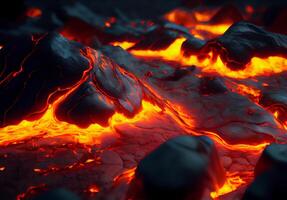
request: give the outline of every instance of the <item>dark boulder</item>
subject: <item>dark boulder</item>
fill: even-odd
[[[222,60],[226,63],[229,68],[236,70],[243,69],[247,63],[251,60],[252,57],[283,56],[287,57],[287,36],[266,31],[262,28],[253,24],[245,22],[239,22],[232,25],[223,35],[218,38],[214,40],[209,41],[205,48],[210,49],[214,49],[220,56]]]
[[[145,157],[139,164],[136,173],[136,179],[142,183],[145,199],[153,200],[158,199],[177,200],[186,199],[201,199],[205,189],[215,190],[215,185],[222,186],[225,180],[225,173],[219,161],[216,149],[213,142],[208,137],[204,136],[197,137],[193,136],[180,136],[169,140]]]
[[[56,189],[44,193],[32,199],[33,200],[80,200],[80,199],[77,195],[73,193],[68,190],[64,189]]]
[[[287,195],[287,144],[271,144],[264,150],[255,168],[255,179],[251,185],[247,189],[244,195],[243,200],[280,200],[284,199]]]
[[[207,95],[220,94],[224,93],[228,91],[227,87],[224,85],[223,81],[216,77],[202,77],[200,81],[200,85],[199,90],[200,88],[200,93],[203,95]]]
[[[0,108],[0,127],[11,124],[15,124],[24,119],[33,119],[37,116],[42,114],[46,109],[48,104],[52,100],[51,96],[56,97],[59,92],[67,90],[77,83],[82,77],[83,73],[89,66],[89,61],[82,53],[84,49],[81,45],[67,40],[56,33],[51,33],[44,36],[38,40],[34,41],[35,46],[31,48],[33,45],[26,37],[16,42],[25,45],[25,49],[20,45],[13,44],[4,45],[0,55],[1,64],[0,68],[5,78],[1,76],[0,90],[0,94],[2,98]],[[12,70],[9,69],[10,65]]]
[[[122,113],[129,117],[134,116],[140,109],[143,96],[142,88],[137,78],[127,72],[109,58],[97,51],[92,51],[91,56],[94,62],[91,70],[87,76],[89,77],[77,88],[58,104],[56,110],[56,115],[59,120],[68,122],[74,124],[76,124],[81,127],[87,127],[94,122],[104,126],[108,125],[109,118],[116,112]]]

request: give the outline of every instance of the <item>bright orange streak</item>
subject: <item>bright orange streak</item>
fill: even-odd
[[[279,113],[278,111],[275,111],[274,114],[273,114],[276,119],[278,119]]]
[[[227,171],[227,177],[224,185],[216,191],[210,193],[210,196],[214,199],[216,199],[218,197],[231,192],[236,190],[237,188],[246,183],[244,180],[243,181],[236,171],[235,173],[228,173]]]
[[[135,43],[133,42],[124,41],[122,42],[114,42],[110,44],[114,46],[119,46],[124,49],[126,50],[127,49],[135,45]]]
[[[80,143],[91,144],[99,144],[101,140],[101,136],[104,134],[109,134],[113,133],[113,128],[118,125],[128,123],[126,124],[131,124],[139,121],[146,120],[150,119],[152,116],[161,111],[159,107],[152,104],[146,101],[142,101],[142,110],[136,115],[132,118],[127,118],[122,114],[116,113],[110,118],[109,122],[110,126],[106,127],[103,127],[97,124],[91,124],[88,128],[82,129],[75,125],[60,121],[56,120],[53,114],[53,108],[54,107],[50,106],[44,115],[39,119],[35,121],[29,121],[23,120],[20,124],[16,125],[11,125],[0,129],[0,145],[7,145],[12,143],[16,143],[23,140],[38,136],[43,136],[41,137],[47,138],[59,136],[69,136],[76,141]]]
[[[122,174],[121,174],[117,176],[113,179],[114,183],[124,182],[128,184],[130,183],[135,176],[136,167],[133,168],[125,170]]]
[[[241,94],[246,95],[252,96],[252,98],[255,102],[259,102],[259,98],[261,93],[260,90],[250,87],[247,86],[242,84],[237,84],[237,92]]]
[[[169,61],[173,61],[181,63],[183,65],[189,66],[194,65],[201,68],[202,72],[209,73],[216,73],[222,76],[231,77],[229,78],[245,79],[250,77],[261,76],[268,76],[273,74],[277,74],[287,70],[287,59],[282,57],[275,56],[271,56],[266,58],[260,58],[256,57],[252,58],[250,62],[246,65],[245,69],[236,71],[229,68],[224,64],[218,55],[214,60],[212,51],[209,53],[209,57],[202,60],[197,57],[196,55],[192,55],[188,57],[183,56],[181,49],[183,42],[187,39],[183,38],[178,38],[166,49],[157,51],[149,50],[132,50],[131,53],[136,56],[142,57],[159,58]]]
[[[172,119],[176,121],[177,124],[189,134],[199,136],[205,135],[210,137],[213,141],[220,145],[224,148],[231,150],[237,150],[245,152],[249,152],[255,154],[260,154],[263,149],[270,143],[268,142],[263,142],[259,144],[229,144],[215,132],[208,131],[204,131],[196,130],[196,126],[194,118],[180,106],[166,100],[164,100],[159,96],[157,94],[152,88],[147,85],[145,85],[155,97],[159,100],[164,103],[164,112],[168,114]]]
[[[205,31],[214,35],[221,35],[233,24],[223,24],[215,25],[199,24],[201,25],[197,25],[192,28],[194,29],[191,29],[191,33],[194,34],[199,34],[198,30],[199,31]]]

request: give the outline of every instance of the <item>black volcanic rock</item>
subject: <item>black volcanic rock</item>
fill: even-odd
[[[6,81],[12,78],[13,77],[13,73],[20,70],[21,66],[21,64],[27,55],[31,52],[34,45],[30,35],[23,35],[18,37],[14,37],[10,35],[2,34],[1,33],[0,40],[2,46],[3,44],[3,48],[0,51],[0,75],[1,73],[0,80],[1,84]]]
[[[77,195],[73,193],[68,190],[64,189],[54,189],[56,190],[49,191],[42,194],[32,199],[33,200],[80,200],[80,199]]]
[[[56,115],[59,120],[66,121],[72,124],[76,124],[82,127],[88,127],[90,124],[97,123],[104,126],[108,125],[108,120],[115,112],[115,107],[113,103],[103,94],[98,90],[96,88],[92,82],[85,82],[83,84],[70,94],[68,95],[64,101],[60,103],[56,110]]]
[[[222,59],[226,63],[229,68],[237,70],[241,69],[255,56],[259,57],[276,56],[287,56],[287,36],[266,31],[262,28],[253,24],[245,22],[239,22],[232,25],[223,35],[218,38],[214,40],[209,41],[205,48],[210,49],[215,49],[216,52],[219,53]]]
[[[93,123],[98,123],[105,126],[108,125],[109,118],[117,111],[125,114],[126,116],[131,117],[137,113],[140,109],[143,95],[143,92],[138,80],[132,75],[128,73],[110,59],[97,51],[93,51],[94,59],[93,68],[88,75],[88,79],[79,86],[76,90],[71,93],[57,106],[56,113],[57,118],[63,121],[67,121],[82,127],[86,127]]]
[[[280,200],[287,196],[287,144],[271,144],[264,150],[255,168],[255,179],[251,185],[247,189],[244,195],[243,200]]]
[[[142,183],[145,196],[145,199],[153,200],[158,199],[175,199],[179,200],[188,198],[195,199],[200,199],[205,189],[209,189],[214,190],[215,185],[221,186],[224,182],[225,178],[225,173],[219,161],[216,149],[212,141],[206,136],[197,137],[193,136],[180,136],[169,140],[145,157],[139,164],[136,173],[136,178]]]
[[[80,52],[84,51],[83,47],[76,43],[69,41],[55,33],[51,33],[34,42],[36,43],[35,47],[28,53],[27,53],[30,49],[31,43],[25,39],[16,42],[24,41],[21,44],[28,46],[24,48],[20,45],[11,47],[11,45],[4,46],[1,53],[1,58],[2,62],[0,67],[1,71],[5,71],[4,75],[11,74],[9,79],[1,77],[2,82],[0,84],[0,95],[6,98],[2,98],[0,108],[0,127],[11,124],[15,124],[24,119],[31,119],[43,113],[47,107],[48,102],[51,95],[56,96],[58,91],[63,91],[69,88],[79,81],[82,77],[83,72],[89,67],[89,60]],[[7,63],[12,65],[13,72],[7,72],[6,67]]]
[[[203,77],[201,80],[199,90],[200,88],[200,92],[203,96],[204,95],[221,94],[227,92],[228,90],[224,84],[219,78],[215,77]]]
[[[199,48],[199,46],[202,47],[204,42],[198,39],[193,37],[185,27],[171,23],[165,22],[157,26],[151,26],[147,32],[140,37],[139,36],[139,41],[133,46],[128,50],[160,50],[168,48],[176,39],[180,37],[184,37],[188,39],[194,46],[194,48]]]
[[[287,95],[286,88],[279,88],[281,89],[275,88],[273,88],[267,87],[262,94],[259,102],[260,104],[261,105],[267,108],[272,111],[277,111],[278,113],[279,111],[277,120],[283,122],[287,121]]]
[[[153,61],[144,61],[134,57],[130,54],[119,47],[106,46],[101,49],[104,54],[112,59],[126,70],[134,74],[142,80],[146,80],[146,84],[155,89],[160,96],[170,102],[181,105],[188,115],[193,116],[199,129],[215,132],[229,144],[239,144],[248,142],[250,144],[260,144],[263,142],[273,142],[285,133],[278,128],[278,123],[275,122],[273,115],[244,96],[230,91],[225,91],[218,88],[227,87],[222,83],[228,83],[224,77],[221,77],[215,85],[210,81],[206,81],[212,83],[208,87],[202,87],[210,89],[203,91],[201,85],[205,85],[203,79],[196,76],[196,69],[190,67],[192,71],[187,71],[187,67],[182,67],[178,68],[169,64],[164,64]],[[207,91],[213,91],[212,95],[205,95]],[[144,77],[147,74],[152,74],[149,78]],[[218,84],[222,85],[217,88]]]

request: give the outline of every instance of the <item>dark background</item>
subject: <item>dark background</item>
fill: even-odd
[[[201,5],[207,6],[211,6],[229,4],[233,4],[241,8],[248,4],[254,6],[255,9],[262,7],[270,7],[280,9],[284,8],[287,4],[287,0],[251,0],[247,1],[243,0],[232,0],[234,1],[226,0],[45,0],[47,1],[39,0],[10,0],[6,1],[1,1],[0,12],[0,18],[14,18],[20,15],[24,11],[26,7],[35,6],[47,9],[57,9],[61,4],[68,3],[80,2],[89,6],[93,10],[97,13],[104,16],[114,16],[123,15],[131,19],[138,18],[151,19],[157,17],[170,10],[176,7],[182,6],[189,7],[195,7]]]

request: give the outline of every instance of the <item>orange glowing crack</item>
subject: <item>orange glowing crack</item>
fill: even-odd
[[[231,173],[227,172],[226,176],[226,180],[223,186],[217,189],[217,191],[214,191],[210,193],[210,196],[214,199],[218,198],[218,197],[231,192],[234,191],[241,186],[247,182],[245,181],[239,176],[237,172]]]
[[[136,168],[137,167],[133,167],[133,168],[128,169],[123,172],[119,175],[114,178],[113,181],[116,184],[120,182],[124,182],[128,184],[132,181],[135,176]]]
[[[279,119],[279,115],[281,115],[281,113],[277,110],[273,112],[273,115],[274,117],[278,122],[279,123],[282,125],[283,129],[287,130],[287,121],[280,121]]]
[[[261,91],[257,89],[250,86],[249,86],[242,84],[236,84],[234,88],[231,88],[231,91],[236,90],[234,91],[244,96],[247,96],[251,98],[254,102],[258,103],[260,98],[261,92]]]
[[[190,31],[192,34],[196,34],[201,35],[200,32],[200,31],[204,31],[210,33],[214,35],[221,35],[233,24],[223,24],[215,25],[199,24],[201,25],[197,25],[191,28],[190,27]],[[203,38],[205,37],[203,36],[202,36]]]
[[[173,61],[178,62],[183,65],[188,66],[194,65],[201,69],[203,73],[214,74],[218,74],[222,76],[233,78],[242,79],[259,76],[268,76],[273,74],[277,74],[283,72],[287,70],[287,59],[282,57],[276,56],[272,56],[264,58],[253,57],[243,70],[232,70],[225,65],[219,56],[213,58],[214,56],[212,52],[209,53],[209,58],[199,59],[196,55],[192,55],[188,57],[183,56],[181,49],[183,42],[187,39],[183,38],[178,38],[167,48],[163,50],[156,51],[150,50],[132,50],[129,52],[138,57],[159,58],[168,61]],[[126,44],[123,41],[123,47],[119,41],[117,45],[124,48]]]
[[[68,122],[59,121],[54,117],[53,110],[53,106],[50,106],[44,115],[40,119],[33,121],[28,121],[24,120],[17,125],[11,125],[0,129],[0,145],[7,145],[12,143],[16,143],[33,137],[40,136],[44,138],[48,138],[60,136],[64,135],[71,138],[80,143],[89,144],[99,144],[101,140],[101,136],[104,134],[109,134],[113,133],[113,128],[118,125],[125,124],[132,124],[138,122],[138,121],[149,120],[152,116],[161,111],[159,107],[152,104],[146,101],[142,101],[142,110],[132,118],[127,118],[122,114],[116,113],[110,118],[109,122],[110,126],[106,127],[101,126],[97,124],[93,124],[88,127],[84,129],[72,124],[66,123]]]

